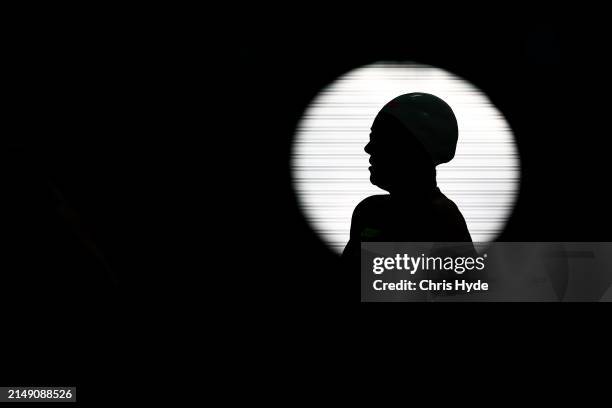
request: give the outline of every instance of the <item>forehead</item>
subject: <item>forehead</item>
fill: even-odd
[[[407,129],[403,126],[399,120],[390,115],[381,113],[382,114],[377,115],[370,128],[370,136],[378,136],[396,135],[401,134],[407,132]]]
[[[372,129],[376,129],[381,128],[381,129],[388,128],[402,128],[404,127],[402,123],[399,119],[392,115],[386,112],[379,112],[375,118],[372,124]]]

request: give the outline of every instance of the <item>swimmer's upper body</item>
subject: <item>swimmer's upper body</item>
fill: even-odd
[[[375,241],[406,242],[471,242],[471,237],[465,221],[457,206],[438,189],[436,179],[436,165],[450,161],[454,157],[458,135],[457,122],[451,109],[444,101],[432,95],[420,93],[401,95],[384,106],[375,119],[371,129],[370,140],[364,149],[370,156],[370,179],[373,184],[390,193],[386,195],[376,195],[367,198],[357,205],[352,216],[350,239],[342,256],[359,256],[360,242]]]

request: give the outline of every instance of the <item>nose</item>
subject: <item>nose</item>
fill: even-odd
[[[372,141],[368,142],[364,148],[364,151],[369,154],[371,154],[372,146],[372,142],[370,142]]]

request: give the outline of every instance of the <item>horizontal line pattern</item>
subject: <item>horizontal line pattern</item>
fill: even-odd
[[[438,184],[441,190],[457,204],[465,218],[474,241],[485,242],[492,240],[501,232],[516,200],[520,178],[520,162],[513,135],[503,116],[492,104],[486,95],[469,83],[441,69],[418,64],[378,63],[349,72],[320,93],[306,110],[297,128],[292,153],[292,170],[295,190],[303,212],[311,225],[328,245],[337,252],[341,252],[348,240],[352,211],[359,202],[370,195],[387,193],[369,183],[368,156],[363,149],[368,140],[373,119],[385,103],[401,94],[420,91],[434,94],[445,100],[454,109],[459,125],[459,141],[455,158],[451,162],[438,166]]]

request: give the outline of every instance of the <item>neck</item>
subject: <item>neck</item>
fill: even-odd
[[[437,184],[435,168],[430,177],[420,178],[416,181],[413,181],[402,186],[402,188],[389,190],[391,197],[395,199],[415,201],[416,200],[428,200],[437,190]]]

